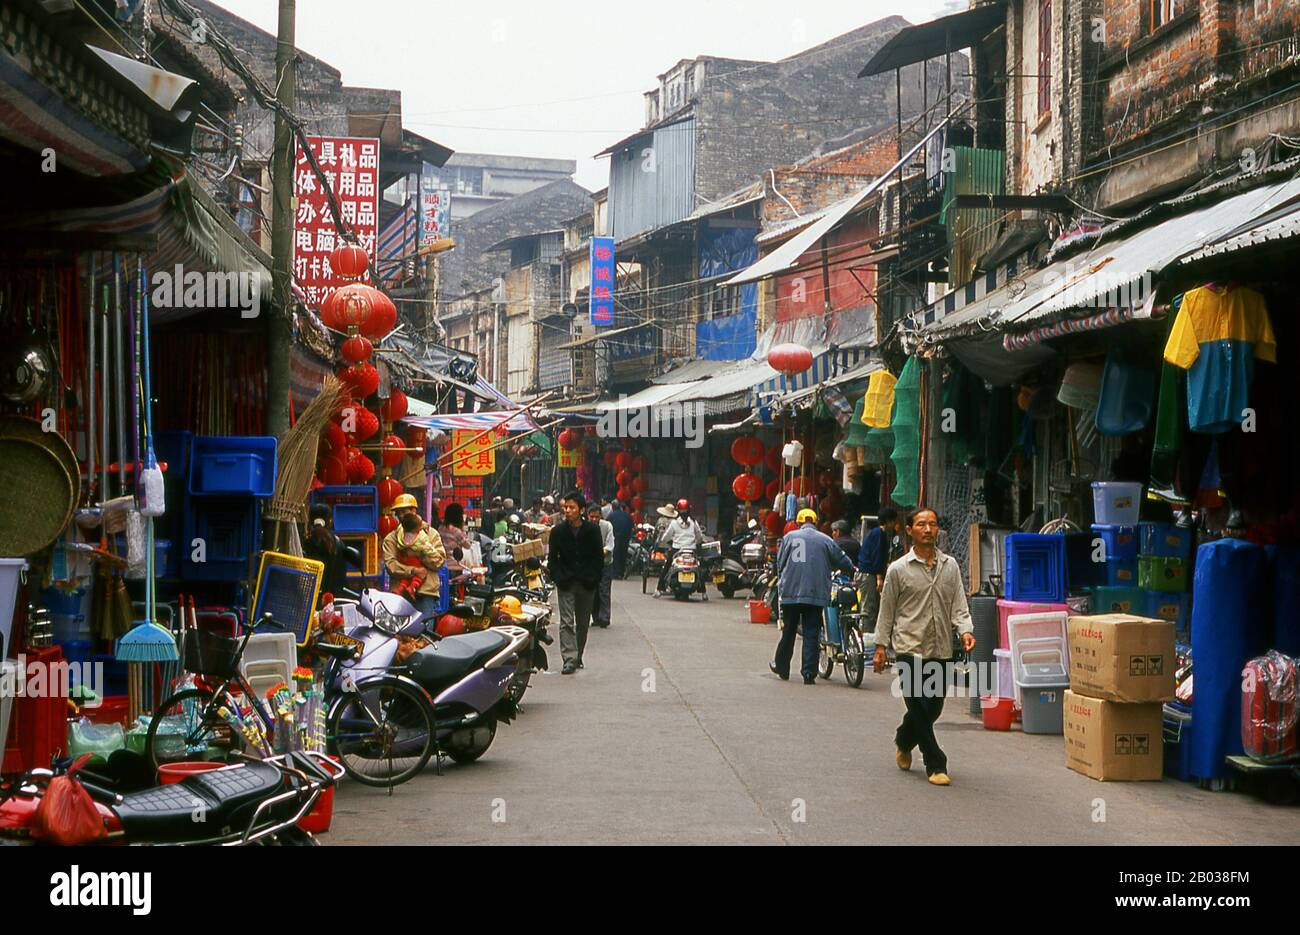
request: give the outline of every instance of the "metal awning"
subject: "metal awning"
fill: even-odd
[[[1223,235],[1216,240],[1180,258],[1177,265],[1186,265],[1210,258],[1235,253],[1244,249],[1275,243],[1300,237],[1300,203],[1282,206]]]
[[[574,341],[559,345],[556,349],[573,349],[590,345],[599,340],[636,330],[645,326],[656,324],[656,320],[650,319],[637,324],[599,331],[595,334]]]
[[[624,395],[616,400],[604,400],[594,404],[594,409],[598,412],[645,409],[666,402],[675,397],[706,381],[697,380],[686,383],[656,384],[629,395]]]
[[[993,2],[918,25],[906,27],[895,34],[878,50],[859,73],[858,78],[875,75],[967,48],[977,43],[1005,22],[1006,4],[1003,0]]]
[[[947,123],[946,119],[932,129],[886,172],[856,194],[832,205],[822,217],[749,267],[724,282],[723,286],[735,286],[768,278],[786,271],[795,266],[803,255],[876,191],[882,188],[900,167],[908,164],[914,156],[926,146],[931,138],[943,130]]]

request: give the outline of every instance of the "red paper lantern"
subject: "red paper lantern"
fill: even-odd
[[[630,500],[629,504],[632,508],[634,512],[634,517],[644,507],[644,501],[642,497],[634,495]],[[639,518],[635,521],[639,522]]]
[[[360,406],[355,405],[350,407],[351,413],[345,411],[342,416],[342,429],[349,445],[355,446],[359,442],[367,441],[379,431],[380,426],[378,418],[373,412]],[[352,426],[352,431],[347,431],[348,426]]]
[[[648,465],[648,460],[645,455],[638,454],[633,456],[632,463],[628,466],[637,474],[644,474]]]
[[[784,523],[784,518],[782,514],[777,511],[770,511],[765,515],[764,524],[769,534],[773,535],[777,535],[781,534]]]
[[[580,437],[572,429],[566,428],[558,435],[558,443],[561,448],[567,451],[575,449],[578,445],[580,441]]]
[[[771,473],[780,473],[782,467],[781,452],[782,446],[778,444],[768,448],[764,456],[764,463]]]
[[[331,421],[326,423],[322,439],[329,451],[334,452],[340,451],[346,447],[346,440],[345,435],[340,425],[335,422]]]
[[[369,359],[373,352],[373,344],[369,339],[358,334],[345,339],[340,349],[340,354],[344,360],[354,364],[363,362]]]
[[[625,487],[630,484],[634,476],[633,474],[626,469],[617,472],[615,479],[616,483],[621,487]]]
[[[359,363],[340,369],[338,376],[350,390],[355,398],[364,399],[374,394],[378,388],[379,382],[379,374],[376,368],[370,363]]]
[[[397,518],[391,514],[385,514],[380,517],[378,523],[378,530],[382,538],[398,528],[399,522]]]
[[[774,501],[775,497],[780,491],[780,481],[774,478],[767,483],[764,492],[764,498],[770,501]]]
[[[390,423],[396,422],[407,415],[409,404],[407,395],[399,389],[393,388],[389,398],[381,403],[380,413],[384,421]]]
[[[335,248],[329,255],[329,265],[336,275],[349,279],[356,279],[363,275],[368,267],[368,257],[364,249],[357,244],[351,243],[345,243]]]
[[[637,493],[644,493],[648,488],[648,483],[644,477],[636,476],[632,481],[630,485],[633,490]]]
[[[336,300],[337,290],[329,293],[322,302],[320,308],[320,320],[329,328],[336,331],[345,330],[338,317]]]
[[[374,289],[372,298],[373,304],[373,310],[367,326],[362,329],[364,334],[369,337],[377,340],[386,336],[396,326],[398,319],[397,309],[391,298],[381,291]]]
[[[733,441],[730,449],[732,458],[741,465],[748,467],[754,466],[762,462],[764,455],[764,446],[757,438],[751,435],[739,437]]]
[[[616,496],[621,501],[630,501],[632,494],[628,487],[620,486],[617,491]]]
[[[796,477],[790,480],[786,485],[786,490],[796,496],[805,496],[811,493],[813,485],[806,478]]]
[[[348,482],[345,457],[338,455],[331,455],[322,459],[319,463],[319,474],[324,481],[326,485],[342,485]]]
[[[392,503],[403,491],[402,485],[395,478],[387,477],[379,481],[377,485],[377,490],[380,506],[384,508],[390,507]]]
[[[395,434],[389,434],[382,442],[383,449],[381,454],[382,464],[387,467],[392,467],[398,464],[405,456],[403,439]]]
[[[790,376],[804,372],[811,368],[813,361],[812,352],[806,347],[796,344],[781,344],[769,350],[767,360],[772,368],[786,375]]]
[[[742,473],[733,480],[732,487],[733,494],[740,500],[748,502],[759,499],[763,493],[763,482],[758,476],[752,473]]]
[[[339,323],[351,334],[366,333],[375,306],[378,290],[363,283],[349,283],[337,289],[333,297],[334,307],[334,315]]]
[[[627,452],[619,452],[615,458],[615,466],[621,470],[628,468],[632,458]]]
[[[365,484],[375,475],[375,465],[371,459],[356,449],[350,449],[355,453],[350,455],[347,462],[347,469],[348,479],[354,484]]]

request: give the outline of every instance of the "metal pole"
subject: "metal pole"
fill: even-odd
[[[123,331],[122,282],[120,257],[115,256],[113,269],[114,275],[114,302],[112,318],[112,327],[114,338],[114,380],[117,391],[115,395],[117,458],[118,462],[119,492],[124,494],[127,489],[126,470],[127,451],[126,446],[126,393],[132,391],[131,387],[126,381]]]
[[[101,296],[100,397],[102,418],[101,423],[100,456],[101,496],[104,501],[109,500],[109,424],[110,404],[108,370],[109,363],[109,286],[105,282]],[[114,264],[118,260],[115,253]]]
[[[277,111],[275,122],[272,185],[273,201],[272,212],[273,305],[267,320],[268,357],[267,433],[279,437],[288,431],[289,355],[291,347],[290,316],[293,300],[291,288],[293,249],[293,173],[295,147],[294,133],[283,112]],[[278,100],[284,112],[291,112],[295,103],[296,78],[295,19],[295,0],[279,0],[278,32],[275,63]]]

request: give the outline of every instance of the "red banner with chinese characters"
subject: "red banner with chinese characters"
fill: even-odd
[[[294,277],[305,293],[308,306],[317,311],[324,298],[348,281],[335,275],[329,266],[329,255],[340,242],[328,204],[325,185],[332,189],[339,203],[341,216],[346,226],[355,231],[360,245],[373,260],[378,223],[379,181],[379,140],[373,138],[328,137],[307,137],[325,176],[325,183],[313,172],[300,148],[295,162]]]

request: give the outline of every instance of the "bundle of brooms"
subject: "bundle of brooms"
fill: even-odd
[[[274,495],[268,503],[265,517],[274,524],[270,541],[273,550],[299,557],[303,555],[299,530],[306,515],[306,505],[317,464],[320,441],[326,425],[334,414],[342,389],[341,382],[332,376],[326,376],[318,395],[303,411],[292,427],[277,443],[278,473]]]

